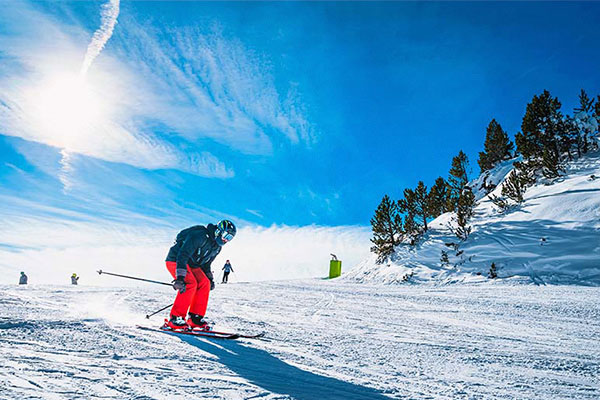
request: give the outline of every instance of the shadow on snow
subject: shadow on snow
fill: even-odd
[[[193,337],[181,337],[182,340],[202,350],[218,357],[220,363],[251,383],[273,393],[288,395],[297,400],[313,400],[317,398],[357,400],[385,400],[389,400],[390,398],[373,389],[306,371],[286,363],[277,358],[266,351],[246,346],[235,340],[225,340],[217,342]]]

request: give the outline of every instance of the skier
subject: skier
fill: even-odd
[[[79,277],[75,274],[77,273],[73,273],[71,277],[71,281],[72,285],[78,285],[78,283]]]
[[[28,278],[26,274],[22,270],[19,281],[19,285],[26,285],[28,282]]]
[[[229,260],[227,260],[222,270],[224,270],[223,278],[222,279],[222,283],[227,283],[228,281],[228,277],[230,273],[230,272],[234,272]]]
[[[216,226],[210,223],[206,226],[198,225],[182,230],[177,236],[174,245],[170,248],[166,261],[166,267],[173,277],[173,288],[178,291],[171,311],[169,320],[165,321],[164,328],[179,329],[197,329],[208,330],[209,326],[203,319],[205,315],[210,291],[215,287],[211,268],[211,264],[220,252],[223,245],[233,239],[236,233],[236,226],[230,220],[222,220]],[[185,319],[187,313],[190,318]]]

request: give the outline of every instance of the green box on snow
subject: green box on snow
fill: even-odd
[[[342,261],[340,260],[330,260],[330,264],[329,277],[330,279],[338,277],[341,275],[341,269]]]

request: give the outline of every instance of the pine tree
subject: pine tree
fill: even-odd
[[[374,216],[370,221],[372,226],[373,236],[371,242],[375,245],[369,250],[378,255],[377,263],[383,263],[394,251],[395,246],[400,243],[403,235],[402,223],[402,219],[399,213],[398,204],[390,199],[388,195],[384,195],[381,202],[377,208]]]
[[[588,152],[587,151],[586,137],[585,132],[582,136],[582,129],[578,126],[578,122],[577,117],[573,118],[569,116],[567,116],[564,122],[565,132],[560,143],[561,151],[566,151],[570,162],[573,158],[571,153],[571,149],[575,143],[575,148],[577,155],[577,157],[581,157],[582,153]]]
[[[461,193],[458,200],[456,212],[457,216],[457,221],[458,227],[456,231],[456,235],[462,240],[466,240],[470,233],[471,229],[468,225],[468,220],[472,217],[473,213],[473,209],[475,204],[475,197],[470,188],[466,187]]]
[[[503,213],[507,211],[511,208],[511,205],[502,197],[498,197],[492,194],[491,193],[488,197],[494,204],[498,209],[499,213]]]
[[[594,98],[590,99],[585,91],[582,89],[579,96],[579,106],[574,109],[574,117],[571,121],[571,128],[577,133],[577,144],[578,156],[591,150],[595,142],[593,138],[597,132],[598,128],[598,118],[595,116],[596,108],[600,109],[599,105]]]
[[[558,177],[561,170],[561,167],[558,159],[553,152],[548,150],[549,149],[544,149],[542,160],[542,172],[545,177],[550,179]]]
[[[519,174],[514,169],[506,179],[502,187],[502,195],[511,199],[517,203],[517,204],[521,204],[523,201],[523,195],[525,191],[525,179]]]
[[[584,89],[581,89],[579,96],[579,106],[575,109],[575,113],[584,112],[588,113],[593,111],[594,109],[594,98],[590,99]]]
[[[444,213],[448,211],[448,185],[446,181],[442,177],[438,177],[435,182],[430,191],[428,196],[429,198],[429,207],[430,213],[432,218],[435,218]]]
[[[498,277],[497,273],[497,269],[495,263],[492,263],[489,270],[489,275],[488,275],[490,279],[495,279]]]
[[[406,189],[404,191],[404,199],[400,200],[399,203],[401,212],[404,212],[414,218],[418,218],[422,222],[424,231],[428,231],[427,219],[430,217],[429,200],[427,188],[422,181],[419,181],[416,190]]]
[[[562,133],[561,129],[562,121],[562,115],[560,111],[561,104],[557,98],[552,98],[551,94],[545,89],[540,96],[534,95],[532,100],[527,106],[525,114],[522,121],[521,130],[515,137],[518,152],[522,154],[525,159],[541,159],[544,148],[554,152],[556,157],[560,158],[558,142],[558,138]]]
[[[406,235],[411,239],[410,244],[413,245],[415,244],[415,241],[418,237],[420,233],[419,229],[419,225],[415,221],[415,216],[410,213],[406,213],[404,220],[403,229]]]
[[[458,155],[453,158],[452,162],[452,166],[449,172],[448,185],[449,189],[448,194],[448,210],[453,211],[456,209],[460,194],[468,183],[468,174],[467,172],[469,164],[468,158],[465,153],[461,150]]]
[[[458,155],[453,158],[452,162],[452,166],[449,172],[449,177],[448,182],[451,188],[455,189],[460,190],[466,186],[468,182],[468,175],[467,171],[469,163],[468,158],[465,153],[461,150]]]
[[[440,262],[442,267],[444,267],[448,266],[450,262],[449,260],[448,253],[444,250],[441,251]]]
[[[419,181],[416,189],[415,190],[416,215],[420,217],[423,222],[424,230],[428,231],[427,220],[430,216],[428,192],[427,188],[422,181]]]
[[[486,137],[484,145],[484,152],[480,152],[478,163],[482,172],[483,172],[492,168],[499,162],[511,158],[514,146],[507,134],[496,120],[492,119],[486,130]]]

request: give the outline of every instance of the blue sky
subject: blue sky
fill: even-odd
[[[92,62],[85,79],[86,93],[78,99],[69,98],[69,77],[77,76],[94,32],[101,26],[102,2],[7,2],[0,13],[0,199],[3,217],[97,221],[132,225],[177,227],[227,216],[248,227],[292,226],[365,227],[384,193],[398,197],[403,188],[422,180],[430,185],[438,175],[446,176],[452,158],[461,148],[469,155],[474,174],[488,121],[495,117],[512,136],[518,131],[525,106],[532,96],[547,88],[563,102],[564,112],[570,112],[582,87],[592,95],[600,93],[598,70],[600,63],[600,3],[552,2],[439,2],[248,2],[121,2],[116,25],[108,42]]]

